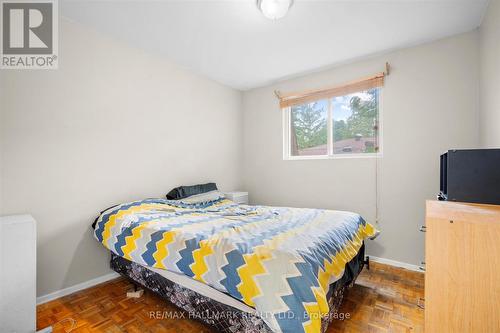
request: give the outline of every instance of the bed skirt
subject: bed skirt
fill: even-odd
[[[111,252],[111,260],[110,265],[113,270],[130,279],[135,283],[153,292],[186,312],[190,318],[199,320],[215,328],[217,332],[226,333],[269,333],[273,332],[260,317],[254,314],[245,312],[200,294],[188,288],[173,282],[161,275],[138,264],[118,256]],[[356,257],[347,264],[343,277],[331,285],[327,295],[330,311],[322,320],[321,332],[325,332],[331,322],[335,319],[342,302],[345,290],[352,285],[364,266],[364,243]]]

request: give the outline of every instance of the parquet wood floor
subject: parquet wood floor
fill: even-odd
[[[120,332],[137,333],[218,333],[199,322],[185,318],[153,319],[150,315],[150,311],[180,311],[151,292],[146,292],[141,299],[127,299],[126,292],[132,289],[132,284],[122,277],[108,282],[38,306],[37,311],[37,330],[53,324],[54,333]],[[371,262],[370,271],[364,269],[353,288],[348,291],[340,311],[345,316],[345,320],[334,320],[326,333],[349,332],[423,332],[424,312],[418,305],[424,294],[424,274]]]

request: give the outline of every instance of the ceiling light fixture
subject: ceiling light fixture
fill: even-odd
[[[284,17],[293,3],[293,0],[257,0],[257,5],[259,9],[267,19],[276,20]]]

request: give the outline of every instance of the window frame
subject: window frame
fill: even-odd
[[[291,107],[288,107],[281,109],[282,113],[283,141],[283,160],[315,160],[338,159],[379,158],[383,157],[383,114],[384,92],[383,87],[376,87],[379,91],[378,120],[378,152],[374,153],[357,153],[335,154],[333,152],[333,123],[332,102],[332,98],[328,98],[327,123],[327,155],[315,155],[295,156],[291,155]]]

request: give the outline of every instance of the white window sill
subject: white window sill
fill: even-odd
[[[321,155],[299,156],[291,156],[285,157],[282,159],[286,161],[301,160],[324,160],[347,159],[364,159],[371,158],[369,159],[377,158],[381,158],[383,157],[382,153],[367,153],[365,154],[349,154],[327,155]]]

